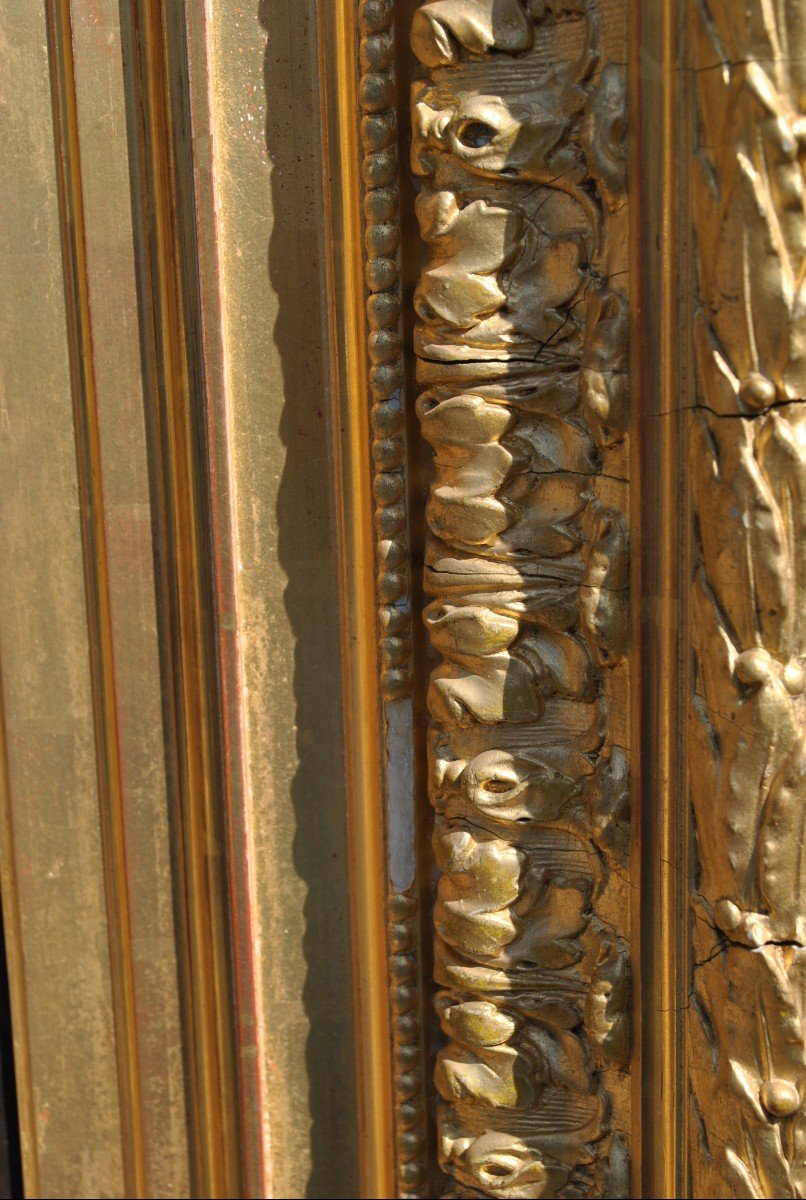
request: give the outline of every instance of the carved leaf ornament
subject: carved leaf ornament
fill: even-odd
[[[691,611],[693,684],[689,715],[691,782],[698,859],[693,898],[695,962],[689,1015],[693,1182],[698,1195],[793,1197],[806,1196],[806,827],[806,720],[803,657],[806,646],[806,386],[804,120],[806,9],[794,2],[732,4],[712,0],[692,6],[691,34],[696,66],[696,201],[693,212],[696,246],[696,405],[690,427],[695,529]]]
[[[426,253],[415,299],[420,421],[434,453],[427,521],[425,620],[437,659],[428,690],[430,785],[439,876],[434,920],[438,1015],[445,1038],[436,1068],[440,1160],[451,1195],[520,1198],[626,1194],[628,1110],[623,1072],[629,1051],[626,885],[629,766],[614,711],[626,712],[627,505],[626,300],[618,282],[625,269],[624,166],[624,83],[620,69],[602,59],[596,8],[588,3],[499,0],[435,0],[417,9],[410,36],[423,71],[413,90],[413,170],[422,183],[416,207]]]

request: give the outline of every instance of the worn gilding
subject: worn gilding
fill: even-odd
[[[739,6],[715,2],[691,6],[689,32],[695,79],[691,219],[696,246],[693,339],[696,390],[688,437],[693,509],[690,621],[693,667],[688,709],[691,801],[697,842],[690,906],[694,957],[688,1018],[692,1182],[696,1195],[805,1196],[806,1080],[806,905],[803,844],[806,833],[806,719],[803,654],[806,649],[806,444],[804,278],[806,255],[806,190],[804,186],[806,11],[802,4],[755,2]]]
[[[461,1194],[521,1197],[627,1194],[630,1108],[622,1082],[629,1055],[628,872],[629,764],[625,736],[627,709],[627,308],[625,291],[625,85],[623,71],[604,55],[598,5],[441,0],[423,5],[412,19],[412,46],[425,71],[413,88],[413,170],[424,182],[416,204],[426,255],[415,297],[420,420],[435,454],[427,520],[425,620],[439,660],[428,689],[431,799],[436,811],[434,854],[440,873],[435,910],[437,1007],[446,1040],[437,1059],[440,1160]]]

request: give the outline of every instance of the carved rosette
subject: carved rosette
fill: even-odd
[[[806,66],[806,5],[790,0],[711,1],[691,5],[696,95],[693,218],[696,241],[697,294],[695,312],[696,404],[689,423],[695,523],[691,623],[693,670],[689,713],[690,783],[698,849],[692,902],[695,956],[689,1018],[692,1123],[691,1160],[694,1194],[769,1197],[806,1196],[806,716],[803,657],[806,646],[806,193],[804,181]]]
[[[428,695],[430,796],[436,813],[434,841],[439,877],[435,909],[436,1007],[445,1036],[436,1068],[440,1159],[451,1195],[521,1197],[627,1195],[628,897],[627,482],[627,340],[624,169],[625,88],[622,73],[602,52],[597,8],[583,0],[434,0],[416,10],[411,42],[424,71],[413,92],[413,169],[423,184],[416,205],[426,255],[415,297],[420,420],[435,457],[426,517],[425,619],[435,657]]]

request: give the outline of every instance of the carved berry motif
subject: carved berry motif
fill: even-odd
[[[690,795],[696,828],[697,862],[692,896],[694,961],[688,1024],[690,1049],[691,1165],[694,1194],[766,1197],[806,1196],[806,824],[806,702],[803,695],[806,630],[806,185],[804,174],[806,13],[801,3],[711,0],[690,5],[696,113],[692,219],[695,233],[697,284],[695,315],[696,404],[689,418],[689,451],[695,519],[691,602],[692,692],[689,705]]]

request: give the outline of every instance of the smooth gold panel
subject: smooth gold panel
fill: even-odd
[[[72,3],[73,66],[82,191],[88,303],[103,513],[111,649],[114,673],[115,715],[124,859],[117,867],[127,891],[133,1009],[130,1036],[134,1043],[144,1187],[155,1195],[185,1196],[191,1185],[171,869],[169,819],[152,548],[153,515],[150,501],[135,268],[127,117],[118,3]]]
[[[537,1196],[805,1195],[806,979],[804,904],[804,414],[806,2],[797,0],[272,0],[0,2],[0,129],[12,155],[0,194],[6,282],[0,304],[0,509],[3,802],[0,858],[27,1189],[29,1196]]]
[[[256,13],[221,7],[52,1],[43,15],[3,9],[9,68],[3,110],[18,172],[5,197],[3,234],[13,280],[5,294],[2,357],[6,383],[2,535],[9,586],[0,624],[7,748],[3,891],[15,1008],[16,1062],[29,1195],[353,1195],[358,1185],[355,1047],[348,877],[340,622],[315,8],[265,5]]]
[[[6,815],[2,852],[4,916],[10,931],[16,1061],[22,1102],[26,1191],[31,1196],[123,1196],[127,1193],[116,1050],[116,1023],[107,909],[82,542],[82,522],[74,424],[68,314],[66,308],[49,55],[44,5],[3,4],[0,14],[3,43],[3,136],[11,156],[3,178],[2,248],[9,275],[2,296],[2,477],[0,533],[4,580],[0,630],[7,766]]]
[[[190,1185],[182,1037],[177,973],[162,701],[155,608],[150,487],[146,450],[130,183],[127,109],[117,5],[76,5],[48,8],[48,86],[55,124],[40,123],[45,161],[54,161],[56,191],[46,194],[44,179],[32,184],[30,202],[59,204],[61,240],[47,263],[53,295],[66,297],[61,346],[68,354],[70,376],[63,385],[63,403],[73,408],[71,467],[68,442],[60,446],[65,473],[71,468],[76,498],[65,505],[54,488],[33,507],[51,522],[81,516],[85,602],[84,623],[61,635],[62,653],[87,662],[91,677],[91,709],[96,785],[81,787],[82,820],[97,820],[103,855],[99,861],[65,832],[62,841],[87,889],[93,880],[106,893],[105,932],[110,948],[109,996],[85,978],[83,1003],[114,1022],[115,1063],[103,1065],[103,1087],[94,1083],[91,1105],[108,1122],[120,1122],[123,1179],[104,1183],[105,1194],[187,1195]],[[34,1091],[42,1094],[52,1128],[68,1121],[65,1143],[72,1148],[77,1136],[76,1078],[88,1040],[68,1022],[75,1060],[66,1061],[51,1032],[59,1027],[46,1012],[43,989],[33,976],[27,986]],[[18,750],[17,724],[44,705],[57,703],[58,660],[49,653],[40,663],[32,639],[16,641],[33,689],[29,696],[5,695],[11,767]],[[42,898],[35,907],[22,891],[21,933],[27,972],[35,972],[47,948],[27,927],[37,910],[59,941],[57,917],[70,923],[71,936],[88,937],[79,894],[65,893],[60,903]],[[50,1162],[42,1187],[83,1195],[114,1146],[108,1135],[91,1138],[76,1162],[64,1150]],[[44,827],[36,848],[26,852],[26,877],[46,879],[52,875],[44,847],[57,826],[33,782],[25,812]],[[59,590],[49,603],[38,579],[17,571],[13,581],[29,611],[59,622],[66,594]],[[18,369],[26,352],[37,357],[37,370],[49,363],[38,335],[27,347],[23,338],[10,339],[3,356],[6,367]],[[37,437],[32,423],[31,457],[46,484],[56,451]],[[53,564],[42,540],[28,542],[28,553],[40,572]],[[28,421],[49,420],[48,409],[32,390],[27,397]],[[13,830],[23,793],[12,769],[8,776]],[[39,769],[59,778],[59,760],[38,755]],[[11,511],[2,522],[4,535],[22,532]],[[17,1020],[18,1062],[25,1062],[24,1029]],[[58,997],[62,978],[51,962],[52,998]],[[64,557],[71,542],[54,531],[51,536]],[[25,460],[20,445],[12,448],[17,470]],[[103,944],[97,931],[86,948]],[[13,837],[9,855],[23,852]],[[61,345],[54,336],[46,341],[56,351]],[[38,1024],[45,1019],[50,1032],[45,1037]],[[17,503],[31,503],[21,491]]]
[[[685,586],[680,570],[685,539],[683,518],[687,481],[681,449],[684,367],[681,351],[679,287],[686,278],[686,243],[680,232],[682,189],[679,152],[681,9],[674,1],[643,0],[633,5],[630,14],[630,82],[631,98],[629,191],[633,215],[631,226],[631,366],[634,382],[632,619],[634,704],[632,714],[635,813],[633,863],[640,886],[633,889],[633,917],[641,939],[636,938],[634,968],[638,1041],[633,1069],[634,1101],[642,1119],[642,1138],[633,1145],[638,1163],[635,1178],[644,1194],[672,1198],[685,1192],[685,1136],[681,1014],[687,1002],[685,889],[686,855],[682,697],[686,658],[682,602]]]
[[[248,1177],[259,1195],[355,1195],[357,1188],[357,1136],[341,663],[326,288],[315,4],[276,1],[238,8],[213,0],[206,19],[190,9],[196,165],[200,177],[199,238],[216,253],[204,253],[201,277],[211,444],[218,469],[213,485],[218,509],[219,574],[227,604],[221,636],[238,629],[237,646],[225,655],[230,731],[229,775],[236,960],[241,960],[239,1030]]]

